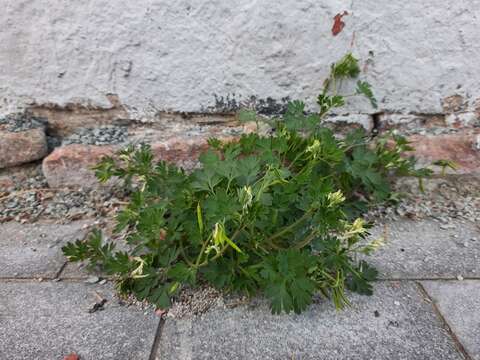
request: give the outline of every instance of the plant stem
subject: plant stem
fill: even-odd
[[[303,216],[293,223],[283,228],[283,229],[269,237],[266,241],[271,242],[275,239],[287,233],[297,226],[309,217],[312,211],[312,209],[311,209],[306,212],[305,212]]]
[[[202,247],[197,258],[195,263],[195,267],[199,267],[198,266],[200,263],[203,256],[203,254],[210,240],[210,236],[203,242]]]
[[[184,250],[182,239],[181,241],[180,239],[179,244],[180,251],[186,263],[190,266],[194,266],[193,261],[192,263],[186,255],[185,250],[185,248]]]
[[[312,231],[312,233],[305,238],[302,242],[296,244],[293,248],[296,249],[300,249],[304,247],[310,243],[317,235],[316,231]]]

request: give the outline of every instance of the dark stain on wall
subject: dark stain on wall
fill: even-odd
[[[286,97],[279,99],[275,99],[271,97],[261,98],[253,95],[245,99],[237,98],[236,94],[228,94],[225,96],[221,96],[214,94],[214,98],[215,102],[213,106],[210,106],[205,109],[206,112],[223,113],[232,113],[237,111],[240,109],[245,108],[253,110],[260,114],[269,116],[280,115],[285,113],[290,98]]]

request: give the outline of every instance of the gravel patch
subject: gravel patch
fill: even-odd
[[[8,168],[0,170],[0,179],[8,179],[11,184],[11,188],[7,189],[0,187],[0,200],[4,195],[8,195],[10,191],[19,191],[27,189],[33,189],[44,188],[48,186],[45,178],[42,172],[41,163],[35,163],[25,164],[20,166]]]
[[[45,127],[47,120],[43,118],[35,117],[27,112],[20,113],[10,114],[0,118],[0,130],[5,130],[11,132],[19,132],[37,128],[41,128]]]
[[[42,172],[41,165],[40,164],[28,170],[28,175],[21,171],[8,177],[14,182],[14,187],[5,191],[0,190],[0,223],[11,221],[17,221],[23,223],[31,223],[40,220],[55,220],[63,223],[83,218],[100,218],[107,217],[112,218],[118,208],[124,206],[128,193],[123,189],[115,188],[98,190],[61,188],[55,189],[50,188]]]
[[[168,312],[168,317],[177,318],[181,318],[199,315],[206,313],[211,307],[220,306],[224,304],[224,299],[221,293],[217,290],[210,286],[206,285],[196,289],[188,288],[183,289],[174,302]]]
[[[100,146],[102,145],[117,144],[126,143],[128,136],[128,131],[127,127],[123,126],[103,126],[105,127],[86,128],[82,128],[78,130],[73,134],[63,139],[62,145],[75,144],[96,145]]]
[[[80,191],[65,189],[52,190],[48,189],[33,189],[15,193],[14,196],[6,196],[0,199],[0,223],[13,220],[23,223],[30,223],[42,219],[60,220],[64,222],[85,218],[95,218],[109,216],[113,215],[117,209],[123,206],[123,202],[117,195],[106,192],[92,191]]]
[[[435,178],[424,180],[424,193],[420,190],[417,179],[406,178],[398,180],[395,185],[395,189],[402,197],[398,204],[387,206],[378,206],[371,210],[367,215],[367,219],[374,220],[380,218],[388,220],[395,220],[401,218],[408,218],[413,220],[431,218],[436,220],[448,227],[452,219],[456,219],[476,223],[480,223],[480,178],[476,177],[457,176],[442,178]]]
[[[0,223],[10,221],[16,221],[22,223],[31,223],[41,220],[55,220],[64,223],[79,219],[88,218],[102,218],[107,217],[111,218],[125,203],[126,194],[121,191],[114,191],[82,190],[61,189],[37,188],[33,187],[28,189],[14,191],[0,197]]]

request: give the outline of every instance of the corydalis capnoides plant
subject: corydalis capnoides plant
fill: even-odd
[[[430,170],[416,167],[415,158],[402,156],[411,149],[406,139],[396,135],[388,135],[371,144],[367,133],[356,129],[340,140],[332,131],[322,126],[322,119],[333,109],[344,105],[347,98],[338,93],[340,83],[357,77],[360,72],[358,61],[349,53],[334,65],[318,99],[319,113],[307,113],[303,101],[291,101],[283,117],[268,120],[274,130],[266,136],[255,133],[242,135],[237,142],[223,143],[215,138],[209,141],[210,149],[200,156],[201,168],[189,173],[162,161],[155,163],[149,146],[129,147],[114,157],[106,157],[95,167],[97,176],[102,183],[114,177],[123,179],[127,187],[134,183],[129,204],[116,215],[116,232],[126,231],[129,251],[117,251],[114,242],[103,242],[100,230],[93,231],[87,240],[68,244],[62,249],[70,261],[89,261],[91,265],[100,265],[108,274],[115,275],[119,291],[135,295],[140,300],[148,300],[164,310],[184,286],[194,286],[205,282],[225,291],[242,292],[250,295],[262,294],[269,299],[273,313],[305,311],[316,292],[332,299],[338,309],[349,303],[345,293],[346,289],[362,294],[371,294],[377,271],[364,260],[357,259],[359,254],[368,255],[382,243],[378,240],[366,241],[370,225],[360,217],[370,204],[387,201],[393,196],[389,178],[394,175],[407,175],[422,178],[430,175]],[[369,84],[358,79],[354,95],[363,95],[376,107],[376,102]],[[254,112],[242,111],[239,115],[240,120],[259,120]]]

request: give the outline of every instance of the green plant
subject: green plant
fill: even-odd
[[[433,165],[441,167],[441,173],[443,177],[446,173],[447,168],[449,168],[454,171],[458,169],[458,164],[455,162],[451,160],[444,159],[440,159],[433,162]]]
[[[120,292],[133,294],[140,300],[146,299],[161,308],[168,308],[172,299],[184,285],[193,286],[204,281],[226,291],[243,292],[250,295],[261,293],[270,299],[272,312],[301,312],[311,303],[313,294],[319,292],[332,300],[339,309],[348,304],[345,289],[368,295],[372,293],[371,281],[377,277],[377,270],[358,258],[359,254],[369,254],[382,244],[380,240],[366,242],[370,225],[359,217],[373,203],[387,201],[393,196],[389,181],[391,175],[411,175],[421,178],[431,174],[428,169],[415,169],[415,158],[402,156],[410,149],[405,138],[395,135],[383,137],[372,143],[365,131],[355,130],[342,139],[336,138],[331,130],[321,126],[321,120],[332,108],[344,105],[345,97],[337,94],[338,82],[357,76],[360,72],[356,58],[349,54],[332,66],[331,73],[318,100],[319,114],[307,114],[303,102],[293,100],[282,118],[269,120],[275,131],[267,137],[256,133],[244,135],[236,142],[224,143],[213,138],[209,141],[210,149],[199,157],[202,167],[189,174],[165,162],[154,163],[152,154],[148,146],[126,148],[116,157],[105,157],[95,169],[98,177],[103,183],[113,177],[121,178],[132,190],[130,203],[117,214],[116,232],[126,231],[130,251],[116,251],[114,243],[103,243],[100,231],[93,232],[87,240],[68,244],[62,249],[71,262],[88,260],[91,265],[101,265],[107,273],[115,275]],[[358,81],[356,93],[366,95],[373,105],[377,105],[367,82]],[[258,120],[251,112],[245,112],[239,118]]]

